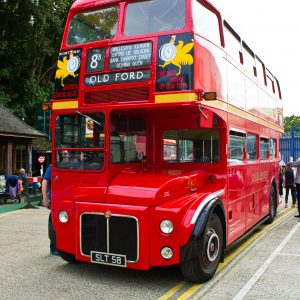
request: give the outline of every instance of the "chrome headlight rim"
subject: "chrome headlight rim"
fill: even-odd
[[[160,222],[160,229],[163,234],[171,234],[174,230],[174,225],[172,221],[168,219],[165,219]]]
[[[174,255],[174,253],[171,247],[166,246],[162,248],[160,253],[162,257],[166,260],[168,260],[172,259],[172,258]]]
[[[63,210],[59,212],[58,217],[59,221],[64,224],[65,224],[69,221],[69,217],[67,212]]]

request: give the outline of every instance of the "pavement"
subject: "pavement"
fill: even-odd
[[[42,198],[40,193],[36,195],[31,195],[29,200],[31,201],[27,202],[26,203],[25,195],[22,195],[21,198],[21,203],[18,203],[18,199],[12,199],[14,200],[8,199],[6,201],[6,203],[2,204],[0,204],[0,214],[9,212],[17,210],[24,208],[32,208],[32,206],[40,206]]]

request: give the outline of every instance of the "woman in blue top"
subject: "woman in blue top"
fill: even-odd
[[[50,164],[46,171],[43,178],[42,187],[43,203],[46,208],[51,209],[51,166]],[[48,226],[48,234],[50,241],[50,253],[56,255],[58,255],[58,251],[56,249],[55,236],[55,232],[52,225],[51,213],[51,211],[49,215]]]

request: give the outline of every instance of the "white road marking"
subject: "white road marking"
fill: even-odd
[[[297,223],[286,237],[280,244],[271,254],[265,262],[256,272],[236,295],[233,299],[234,300],[240,300],[244,299],[244,298],[250,290],[259,279],[269,267],[270,266],[272,262],[291,238],[299,227],[300,227],[300,223]]]
[[[280,253],[277,255],[288,256],[300,257],[300,254],[286,253]]]

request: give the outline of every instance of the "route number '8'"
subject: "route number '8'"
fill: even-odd
[[[101,61],[102,57],[102,55],[100,54],[94,54],[91,58],[90,68],[92,69],[96,69],[98,66],[98,62]]]

